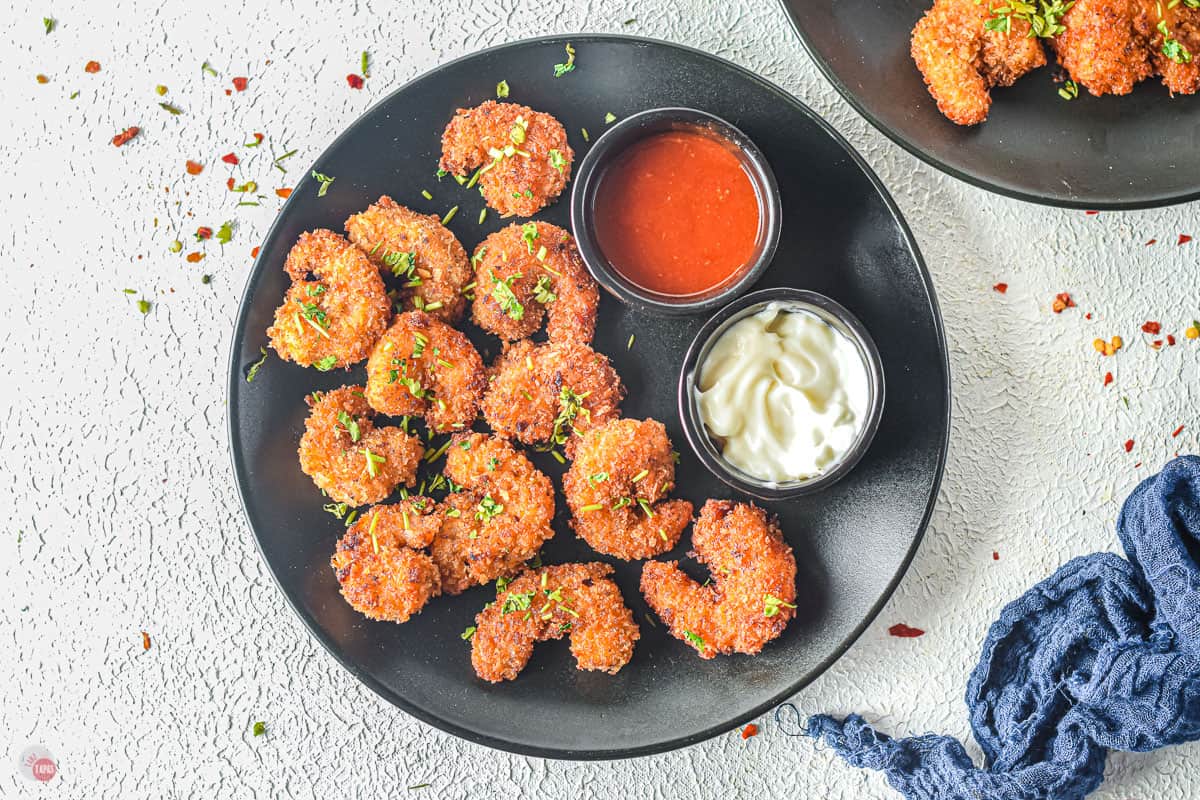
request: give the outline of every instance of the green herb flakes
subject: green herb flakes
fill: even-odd
[[[496,86],[496,95],[498,99],[508,98],[510,93],[510,87],[506,80],[500,80]]]
[[[251,364],[246,375],[246,383],[252,383],[257,376],[259,371],[267,359],[268,357],[268,352],[264,347],[260,347],[261,358],[257,361]]]
[[[564,48],[568,57],[566,63],[559,63],[554,65],[554,77],[559,78],[575,69],[575,51],[571,44],[567,43]]]
[[[328,191],[329,187],[336,179],[335,177],[328,176],[315,170],[311,173],[314,180],[318,181],[320,185],[319,186],[317,196],[320,197],[324,197]]]

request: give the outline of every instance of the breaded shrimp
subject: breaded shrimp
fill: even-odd
[[[273,347],[283,359],[326,371],[338,367],[344,367],[365,359],[391,319],[391,305],[379,274],[360,250],[332,231],[319,229],[303,233],[288,254],[284,269],[293,281],[282,305],[277,308],[273,325],[266,331]]]
[[[391,197],[384,195],[367,209],[348,218],[345,227],[350,240],[366,253],[373,264],[382,272],[401,279],[400,297],[403,308],[422,310],[452,324],[462,319],[466,302],[464,291],[471,279],[472,273],[465,250],[451,231],[442,224],[438,216],[420,214],[396,203]]]
[[[420,440],[397,427],[375,427],[372,419],[374,412],[370,407],[361,386],[347,386],[320,394],[319,398],[312,395],[305,397],[311,408],[299,446],[300,467],[333,501],[356,506],[381,502],[400,484],[413,485],[424,447]]]
[[[353,608],[371,619],[403,623],[420,611],[429,600],[440,593],[440,580],[437,568],[430,556],[421,550],[431,543],[439,527],[435,500],[422,497],[411,497],[398,504],[373,506],[351,526],[339,542],[331,560],[343,597]]]
[[[1149,21],[1152,25],[1150,45],[1153,63],[1164,84],[1173,93],[1189,95],[1194,94],[1200,89],[1200,10],[1178,2],[1173,8],[1167,1],[1157,4],[1149,0],[1143,0],[1149,12]],[[1165,37],[1162,31],[1165,27],[1167,33]]]
[[[1071,78],[1094,95],[1128,95],[1136,84],[1155,73],[1149,41],[1153,28],[1144,0],[1077,0],[1062,18],[1060,23],[1067,29],[1051,40],[1060,65],[1068,72]]]
[[[780,635],[795,614],[796,585],[796,564],[791,549],[783,539],[777,523],[761,509],[749,504],[710,500],[704,506],[693,530],[694,557],[710,570],[713,583],[702,586],[679,569],[676,562],[646,562],[640,586],[648,604],[669,627],[672,635],[694,646],[702,658],[708,659],[719,653],[757,654],[766,643]]]
[[[617,419],[591,429],[582,435],[576,448],[572,465],[563,478],[563,491],[573,516],[571,524],[578,535],[597,551],[625,560],[649,558],[672,549],[691,519],[692,505],[688,501],[663,499],[674,486],[675,473],[672,446],[662,423],[652,420]]]
[[[569,342],[533,343],[527,339],[512,344],[493,366],[481,407],[485,419],[497,434],[515,439],[525,444],[546,448],[562,444],[569,457],[573,452],[578,434],[619,416],[619,406],[625,391],[619,377],[606,357],[585,345]]]
[[[571,650],[579,670],[598,670],[614,675],[630,661],[640,631],[617,586],[608,576],[614,571],[610,565],[594,562],[551,566],[525,572],[516,578],[476,618],[471,657],[476,674],[485,681],[494,682],[515,679],[527,664],[535,643],[569,635]]]
[[[556,198],[562,191],[570,177],[573,155],[564,127],[552,116],[520,105],[489,100],[472,109],[459,109],[443,133],[440,167],[453,175],[464,176],[479,167],[478,181],[487,204],[503,215],[532,216]]]
[[[367,364],[367,400],[376,411],[391,415],[422,416],[433,430],[469,427],[478,414],[479,403],[486,385],[486,375],[481,358],[466,335],[421,311],[400,313],[376,345]]]
[[[561,228],[544,222],[530,222],[523,225],[513,224],[489,236],[479,245],[472,260],[475,265],[475,297],[472,307],[472,319],[479,327],[508,341],[527,338],[540,328],[545,317],[548,338],[553,341],[571,341],[589,345],[594,332],[599,295],[597,285],[585,267],[571,235]]]
[[[527,560],[535,557],[544,542],[553,537],[554,488],[549,478],[535,468],[528,458],[505,440],[474,432],[456,436],[448,451],[444,475],[463,487],[463,491],[449,495],[443,503],[441,528],[430,550],[441,574],[443,591],[456,595],[472,586],[520,571]]]
[[[1009,32],[986,30],[984,24],[992,15],[988,2],[972,0],[936,0],[912,31],[911,54],[941,112],[950,120],[960,125],[975,125],[985,120],[991,105],[990,87],[1009,86],[1026,73],[1046,63],[1045,52],[1038,38],[1029,36],[1029,22],[1012,15]]]

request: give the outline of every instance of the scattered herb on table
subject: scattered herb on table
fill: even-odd
[[[253,736],[258,737],[264,735],[266,732],[266,724],[262,721],[257,721],[253,724],[252,731]]]

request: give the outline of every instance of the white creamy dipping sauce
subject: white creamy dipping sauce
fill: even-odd
[[[765,481],[779,483],[810,479],[837,465],[854,443],[865,421],[870,395],[866,365],[854,341],[809,311],[783,303],[770,303],[761,310],[730,325],[718,338],[699,367],[696,395],[701,420],[721,450],[726,461],[749,475]]]

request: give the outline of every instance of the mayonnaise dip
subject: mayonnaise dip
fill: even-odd
[[[698,408],[701,418],[728,463],[761,480],[778,483],[809,479],[835,466],[853,445],[865,421],[870,395],[866,365],[855,343],[814,314],[799,307],[775,302],[727,327],[701,362],[696,387]]]

